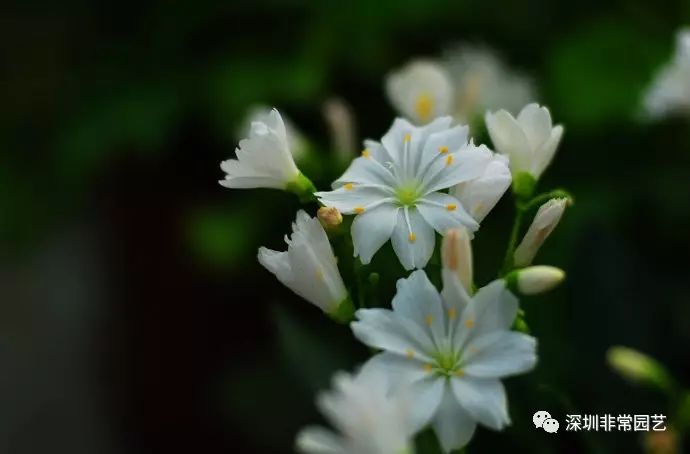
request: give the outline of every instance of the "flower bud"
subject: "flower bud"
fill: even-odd
[[[320,207],[317,212],[317,216],[322,225],[327,229],[337,227],[342,223],[343,219],[342,215],[338,209],[334,207]]]
[[[564,271],[558,268],[550,266],[534,266],[514,271],[506,277],[509,287],[524,295],[534,295],[543,293],[549,291],[557,286],[565,277]]]
[[[464,227],[459,227],[448,231],[443,239],[442,250],[441,249],[443,267],[454,273],[459,279],[469,294],[472,294],[473,270],[473,263],[471,243],[469,233]]]
[[[523,239],[516,249],[513,256],[514,262],[514,266],[519,267],[529,266],[533,260],[542,245],[558,224],[568,203],[568,198],[554,198],[543,204],[538,210]]]
[[[656,386],[664,390],[669,390],[671,387],[671,380],[666,370],[662,365],[652,358],[640,352],[633,349],[621,346],[614,346],[609,349],[607,353],[607,362],[611,368],[623,377],[631,382],[639,384],[644,384]]]

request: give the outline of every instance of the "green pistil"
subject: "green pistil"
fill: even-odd
[[[456,375],[456,373],[460,368],[460,354],[452,351],[440,351],[433,357],[436,362],[436,372],[441,375],[449,376]]]
[[[419,191],[419,187],[415,184],[411,184],[403,186],[396,189],[395,193],[399,203],[403,206],[411,206],[416,202],[420,195]]]

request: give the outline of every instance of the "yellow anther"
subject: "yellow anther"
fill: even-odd
[[[433,99],[427,93],[423,93],[418,96],[416,100],[414,109],[416,114],[422,122],[426,122],[431,119],[434,103]]]
[[[416,240],[416,236],[415,234],[411,232],[408,237],[409,241],[412,243],[414,243]]]
[[[446,146],[440,146],[438,150],[440,152],[438,153],[444,154],[448,152],[449,150],[450,149]]]
[[[429,373],[433,371],[433,365],[429,363],[425,364],[424,364],[423,368],[425,372]]]
[[[360,214],[364,212],[365,211],[364,207],[355,207],[354,209],[355,213]]]
[[[352,190],[354,186],[353,183],[346,183],[343,187],[345,188],[343,189],[350,191],[348,190]]]
[[[446,159],[446,166],[450,166],[453,163],[454,157],[452,154],[449,154]]]
[[[448,211],[452,211],[456,210],[457,206],[456,204],[449,204],[445,206]]]
[[[361,153],[361,156],[366,158],[370,157],[370,151],[368,149],[364,149]]]
[[[475,323],[473,319],[467,319],[464,324],[466,328],[470,329],[473,328],[473,327]]]
[[[406,352],[406,356],[411,359],[412,358],[415,356],[414,351],[411,349],[407,349]]]
[[[457,316],[457,311],[455,308],[451,308],[447,310],[448,318],[452,320],[456,318]]]
[[[464,370],[460,369],[457,370],[453,373],[458,377],[463,377],[465,374]]]
[[[433,323],[433,318],[430,314],[425,317],[425,323],[429,326],[431,326]]]
[[[411,140],[411,136],[408,132],[407,134],[405,134],[403,139],[405,143],[406,142],[409,142]]]
[[[323,272],[321,269],[317,269],[315,272],[315,276],[317,280],[322,281],[324,277]]]

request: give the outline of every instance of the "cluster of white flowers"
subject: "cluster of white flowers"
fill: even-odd
[[[417,59],[411,61],[389,75],[386,81],[386,89],[389,100],[395,109],[403,115],[418,124],[425,124],[440,116],[451,115],[460,123],[473,123],[487,111],[502,108],[513,113],[536,98],[535,91],[531,82],[528,78],[510,69],[489,49],[463,44],[449,49],[441,59]]]
[[[335,374],[333,391],[320,394],[317,405],[339,433],[320,428],[307,428],[296,438],[299,451],[315,454],[413,454],[415,434],[427,427],[432,428],[445,452],[463,447],[470,441],[478,424],[499,431],[510,423],[506,391],[500,379],[530,371],[537,363],[536,339],[527,334],[518,296],[542,293],[562,281],[564,272],[550,266],[530,266],[542,244],[559,222],[569,199],[562,192],[533,195],[535,184],[553,157],[564,128],[553,125],[548,109],[530,103],[515,118],[505,110],[486,114],[486,123],[497,153],[471,140],[468,126],[455,124],[449,114],[454,88],[431,63],[418,62],[403,76],[392,76],[388,90],[400,110],[416,120],[417,126],[399,117],[379,141],[365,140],[365,148],[328,191],[317,191],[294,163],[291,147],[295,144],[277,110],[258,116],[251,125],[248,139],[241,140],[236,157],[220,164],[226,175],[221,185],[232,188],[260,187],[286,189],[298,194],[305,203],[321,205],[315,218],[300,209],[283,252],[260,247],[258,261],[286,286],[340,323],[349,323],[356,339],[377,351],[356,375]],[[396,293],[389,307],[371,307],[359,283],[345,284],[331,242],[342,241],[343,214],[354,216],[350,226],[352,258],[340,257],[376,267],[373,257],[389,240],[406,276],[398,280]],[[512,183],[519,212],[501,278],[476,289],[473,276],[472,237]],[[424,270],[436,248],[436,235],[441,235],[442,291],[436,289]],[[533,208],[539,208],[521,243],[517,243],[522,218]]]
[[[677,34],[676,48],[672,59],[668,64],[661,68],[645,94],[643,103],[646,114],[651,118],[660,118],[676,114],[690,115],[690,28],[683,28]]]

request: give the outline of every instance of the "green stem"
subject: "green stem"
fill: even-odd
[[[503,265],[501,269],[500,275],[504,276],[512,270],[514,265],[514,260],[513,258],[514,252],[517,246],[518,236],[520,232],[524,215],[523,209],[516,203],[516,213],[504,259]]]

